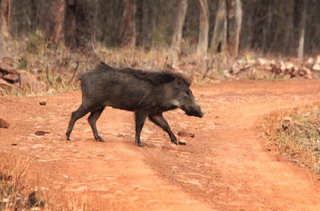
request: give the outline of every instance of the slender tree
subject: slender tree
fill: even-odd
[[[137,35],[136,30],[135,18],[136,8],[135,0],[124,0],[124,8],[121,26],[120,31],[120,46],[125,47],[131,47],[131,48],[136,46]]]
[[[216,53],[219,52],[223,51],[226,45],[227,35],[227,17],[226,4],[226,0],[219,0],[219,5],[218,10],[216,16],[215,25],[210,47],[212,52]]]
[[[148,0],[143,0],[142,3],[143,4],[142,7],[143,16],[142,19],[142,42],[144,46],[148,46],[149,42],[149,30],[150,32],[149,25],[149,13]]]
[[[298,57],[303,57],[304,53],[305,34],[306,23],[307,17],[307,10],[308,0],[303,0],[302,16],[301,19],[299,26],[300,31],[300,35],[298,49]]]
[[[64,38],[63,29],[64,24],[65,8],[65,1],[63,0],[41,0],[40,3],[39,23],[40,30],[41,29],[44,33],[44,37],[45,35],[46,39],[51,40],[57,44],[61,41],[60,40]]]
[[[0,49],[3,53],[4,49],[2,49],[4,46],[5,41],[10,38],[9,37],[10,33],[9,33],[10,15],[10,0],[0,0]]]
[[[228,20],[227,37],[227,46],[229,53],[235,56],[237,55],[239,50],[240,36],[241,27],[242,19],[242,14],[241,1],[239,0],[227,0],[227,16]]]
[[[266,20],[264,26],[261,28],[263,29],[262,34],[263,39],[262,40],[262,46],[261,48],[263,52],[265,52],[267,51],[268,39],[268,34],[270,34],[271,26],[272,26],[273,12],[274,7],[273,9],[274,4],[272,0],[270,1],[268,1],[268,9],[266,17]]]
[[[208,45],[209,27],[209,14],[208,1],[206,0],[199,0],[200,8],[200,21],[199,32],[199,36],[196,53],[197,53],[198,56],[202,56],[206,54],[207,53]]]
[[[56,3],[56,13],[54,23],[55,21],[55,26],[53,30],[53,34],[51,35],[52,37],[52,41],[57,44],[61,43],[59,42],[64,38],[63,27],[64,29],[65,13],[65,1],[63,0],[57,0]]]
[[[172,58],[172,63],[175,63],[178,57],[178,53],[180,53],[180,48],[182,36],[182,32],[184,21],[185,21],[186,13],[188,5],[188,1],[186,0],[179,0],[177,9],[175,22],[175,26],[172,38],[172,40],[170,48],[170,53]]]
[[[293,52],[295,51],[297,47],[296,42],[299,38],[296,39],[296,34],[299,35],[297,34],[299,33],[295,32],[294,18],[295,20],[294,7],[294,1],[289,1],[285,3],[284,2],[282,6],[286,11],[285,10],[287,18],[282,18],[280,23],[280,27],[281,27],[283,31],[282,30],[283,35],[282,39],[277,41],[277,43],[284,42],[279,46],[279,44],[275,47],[276,51],[280,52],[283,51],[283,53],[288,55],[292,55],[297,54]]]
[[[96,42],[97,19],[98,9],[98,0],[77,0],[76,3],[76,35],[78,40],[78,44],[77,47],[83,49],[89,50],[92,51]],[[68,28],[65,29],[68,30]]]
[[[252,0],[248,1],[242,1],[244,2],[243,7],[243,20],[245,20],[243,23],[241,34],[241,41],[240,39],[241,44],[241,48],[245,50],[249,50],[251,49],[253,44],[254,26],[254,18],[257,18],[255,14],[256,10],[256,1],[260,1],[258,0]]]

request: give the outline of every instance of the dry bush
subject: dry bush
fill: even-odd
[[[291,109],[276,111],[272,112],[265,118],[264,127],[264,135],[270,140],[271,144],[275,145],[279,148],[279,152],[287,155],[290,161],[297,163],[302,166],[306,166],[313,170],[316,173],[320,174],[320,103],[315,103],[315,104],[299,108],[298,107]]]
[[[33,191],[28,187],[26,187],[27,182],[26,175],[27,170],[29,166],[28,159],[18,159],[6,154],[1,154],[0,161],[0,210],[10,209],[17,210],[26,209],[34,207],[44,206],[44,201],[39,198],[39,194],[37,192]]]
[[[5,210],[51,210],[74,211],[84,211],[88,210],[88,199],[87,195],[77,196],[73,195],[71,196],[66,193],[60,193],[46,192],[44,188],[39,183],[37,187],[29,186],[30,182],[27,175],[29,166],[30,163],[28,159],[19,159],[13,156],[4,153],[0,153],[0,211]],[[57,204],[54,195],[58,194],[61,201]],[[90,198],[90,201],[94,201],[94,199]],[[38,187],[39,187],[42,187],[40,191]]]

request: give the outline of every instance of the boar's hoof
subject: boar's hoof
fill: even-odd
[[[187,141],[183,139],[182,139],[178,141],[179,145],[186,145],[187,143]]]
[[[96,141],[102,142],[106,142],[105,141],[101,136],[97,136]]]
[[[144,144],[140,142],[141,143],[137,143],[139,147],[144,147]]]
[[[171,142],[177,145],[178,145],[178,140],[171,140]]]

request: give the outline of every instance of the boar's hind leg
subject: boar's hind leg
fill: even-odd
[[[92,129],[94,136],[96,140],[101,142],[105,142],[105,141],[99,134],[96,126],[96,122],[100,116],[103,111],[105,107],[104,105],[103,107],[101,107],[93,111],[91,111],[91,113],[88,118],[88,121]]]
[[[66,139],[69,140],[70,140],[70,135],[73,129],[74,125],[76,121],[84,116],[90,111],[90,107],[86,106],[85,107],[82,103],[79,108],[76,111],[72,112],[71,119],[70,119],[68,128],[66,134]]]
[[[158,114],[149,114],[149,116],[148,116],[151,121],[162,128],[165,131],[169,134],[171,141],[172,142],[176,144],[178,144],[176,136],[175,136],[171,130],[169,125],[162,115],[162,113]]]
[[[142,147],[145,146],[141,143],[140,138],[141,131],[145,122],[147,116],[146,112],[142,110],[137,110],[139,111],[135,111],[135,116],[136,130],[135,143],[139,145],[138,146]]]

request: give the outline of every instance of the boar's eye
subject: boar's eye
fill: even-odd
[[[187,90],[186,93],[187,96],[191,96],[192,94],[191,90]]]

